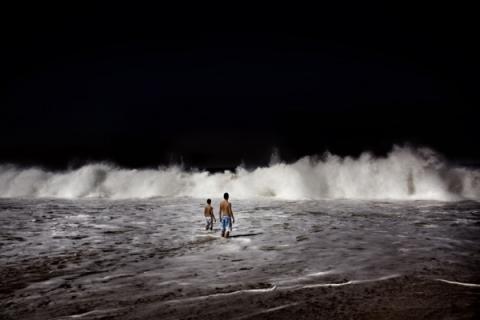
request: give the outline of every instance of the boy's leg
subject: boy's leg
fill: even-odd
[[[230,237],[229,236],[230,231],[231,233],[232,227],[232,222],[230,217],[229,219],[227,219],[226,225],[225,227],[227,231],[226,232],[226,238]]]
[[[228,238],[230,233],[232,230],[232,222],[231,218],[229,219],[228,220],[228,224],[227,228],[228,228],[226,235],[227,239]]]
[[[225,232],[226,228],[225,220],[222,218],[221,222],[220,220],[222,230],[221,235],[223,237],[225,236]]]

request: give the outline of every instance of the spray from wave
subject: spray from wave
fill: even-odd
[[[381,199],[404,200],[426,199],[443,201],[469,199],[480,200],[480,170],[450,166],[431,150],[424,148],[395,147],[386,157],[377,158],[368,153],[364,153],[357,158],[341,157],[327,153],[320,157],[304,157],[291,164],[283,163],[276,154],[269,166],[248,170],[239,166],[234,172],[212,173],[204,171],[186,171],[177,166],[163,168],[135,170],[119,168],[108,164],[90,164],[77,169],[64,172],[52,172],[36,168],[20,169],[12,165],[0,165],[0,197],[33,197],[82,198],[101,197],[114,199],[185,196],[202,198],[219,196],[228,190],[235,198],[250,198],[267,197],[290,200],[317,199]]]

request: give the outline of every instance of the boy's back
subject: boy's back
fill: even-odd
[[[232,216],[232,212],[231,205],[227,200],[223,200],[220,204],[220,215],[225,216]]]
[[[204,209],[204,216],[207,217],[211,217],[213,214],[213,207],[209,204],[207,204]]]

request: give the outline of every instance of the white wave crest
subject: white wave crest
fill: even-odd
[[[21,169],[13,165],[0,165],[0,197],[47,197],[70,198],[104,197],[113,199],[185,196],[202,198],[220,196],[225,192],[229,192],[236,198],[246,198],[269,197],[289,200],[312,199],[384,199],[407,200],[421,199],[440,200],[480,199],[480,170],[450,166],[429,148],[415,149],[404,147],[395,147],[386,157],[377,158],[366,152],[357,158],[341,157],[327,153],[321,157],[304,157],[291,164],[274,161],[269,166],[248,170],[239,166],[234,172],[212,173],[205,171],[186,171],[176,166],[154,169],[124,169],[108,164],[94,164],[86,165],[78,169],[61,172],[46,171],[38,168]]]

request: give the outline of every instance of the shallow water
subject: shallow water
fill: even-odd
[[[480,204],[476,202],[448,202],[312,201],[232,200],[236,220],[231,239],[221,239],[217,223],[213,232],[204,230],[202,200],[190,198],[157,198],[145,200],[102,200],[0,199],[0,264],[2,283],[0,306],[6,316],[28,318],[59,318],[69,316],[88,318],[120,316],[123,309],[135,312],[135,304],[146,301],[179,302],[238,292],[259,292],[276,289],[293,290],[297,288],[380,280],[402,275],[411,275],[427,279],[453,281],[463,284],[478,284],[480,260]],[[221,199],[213,199],[215,209]]]

